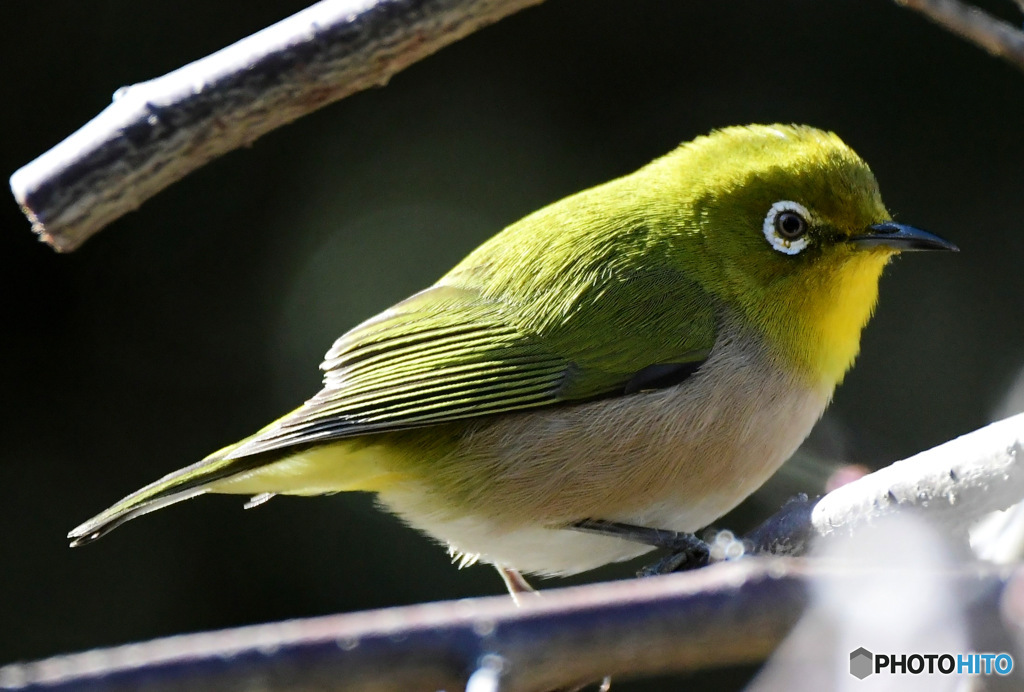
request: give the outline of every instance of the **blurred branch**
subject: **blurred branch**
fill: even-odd
[[[597,679],[609,674],[625,677],[687,671],[763,660],[787,634],[808,602],[808,585],[817,578],[855,582],[868,573],[888,579],[883,568],[867,564],[861,571],[842,565],[789,558],[753,558],[670,576],[545,591],[542,598],[526,599],[520,608],[504,597],[433,604],[272,624],[214,633],[190,635],[0,668],[0,689],[92,690],[97,691],[214,689],[325,690],[462,689],[476,668],[493,677],[499,668],[502,692],[549,689]],[[897,512],[913,511],[940,529],[963,535],[970,523],[988,512],[1007,507],[1024,496],[1024,418],[1022,414],[991,425],[852,482],[811,503],[792,503],[755,534],[760,548],[803,553],[809,538],[851,534]],[[1004,626],[1015,632],[1024,631],[1024,574],[980,562],[964,565],[944,576],[971,607],[980,626]],[[891,579],[905,579],[905,572],[895,571]]]
[[[383,85],[397,72],[468,34],[542,0],[325,0],[211,55],[158,78],[118,90],[111,105],[67,139],[14,173],[10,180],[12,192],[41,239],[60,251],[73,251],[96,232],[200,166],[310,112],[366,88]]]
[[[699,571],[645,579],[549,590],[517,607],[505,596],[316,618],[177,637],[0,668],[0,689],[105,692],[210,689],[283,691],[306,690],[363,692],[406,689],[459,691],[479,668],[499,679],[501,692],[539,691],[585,682],[610,674],[625,678],[760,661],[767,657],[789,632],[808,603],[810,582],[823,578],[851,586],[867,574],[893,580],[906,578],[902,571],[861,570],[792,558],[770,558],[719,564]],[[1024,575],[1004,568],[967,566],[944,575],[971,610],[968,616],[982,627],[1020,628]]]
[[[957,0],[894,0],[899,4],[920,12],[939,25],[984,49],[991,54],[1002,58],[1020,69],[1024,71],[1024,31],[972,5],[968,5]],[[1018,0],[1018,5],[1024,10],[1024,5]]]

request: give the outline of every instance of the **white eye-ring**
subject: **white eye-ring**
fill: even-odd
[[[774,203],[771,207],[763,223],[763,232],[765,237],[774,249],[788,255],[796,255],[802,251],[808,246],[809,242],[806,234],[809,226],[810,214],[807,209],[798,203],[791,201],[784,200]]]

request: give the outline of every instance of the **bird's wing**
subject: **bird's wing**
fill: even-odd
[[[712,303],[695,283],[652,273],[589,286],[564,314],[540,323],[526,306],[482,297],[478,290],[437,284],[342,335],[327,354],[321,368],[325,371],[324,388],[304,405],[226,452],[222,458],[237,458],[298,445],[312,444],[368,433],[390,431],[521,410],[628,394],[675,384],[693,372],[714,345],[715,321]]]
[[[561,308],[538,310],[532,302],[514,303],[469,287],[440,284],[410,298],[340,337],[324,360],[325,382],[323,390],[296,410],[244,440],[142,488],[69,533],[75,546],[91,542],[132,518],[204,492],[212,483],[257,469],[288,454],[288,450],[367,433],[393,431],[475,417],[616,396],[625,396],[678,383],[694,371],[710,350],[716,337],[713,302],[693,283],[675,275],[646,272],[631,276],[584,281],[579,291],[531,296],[531,301],[556,300]]]

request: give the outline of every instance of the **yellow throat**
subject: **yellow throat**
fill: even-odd
[[[853,250],[838,257],[829,271],[822,271],[799,287],[797,295],[793,301],[769,312],[766,319],[759,320],[769,338],[779,348],[779,356],[795,367],[810,383],[831,389],[840,384],[859,352],[861,332],[873,314],[878,298],[879,282],[883,269],[895,253],[886,247],[868,250]]]

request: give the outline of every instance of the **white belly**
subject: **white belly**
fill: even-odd
[[[383,505],[460,554],[528,573],[567,575],[639,556],[652,548],[622,540],[556,528],[588,517],[687,532],[697,531],[727,512],[767,480],[806,437],[830,400],[831,387],[815,387],[780,369],[757,338],[725,332],[700,372],[676,387],[568,407],[508,416],[480,424],[450,458],[433,467],[429,479],[400,484],[378,494]],[[450,502],[457,489],[460,501]]]

